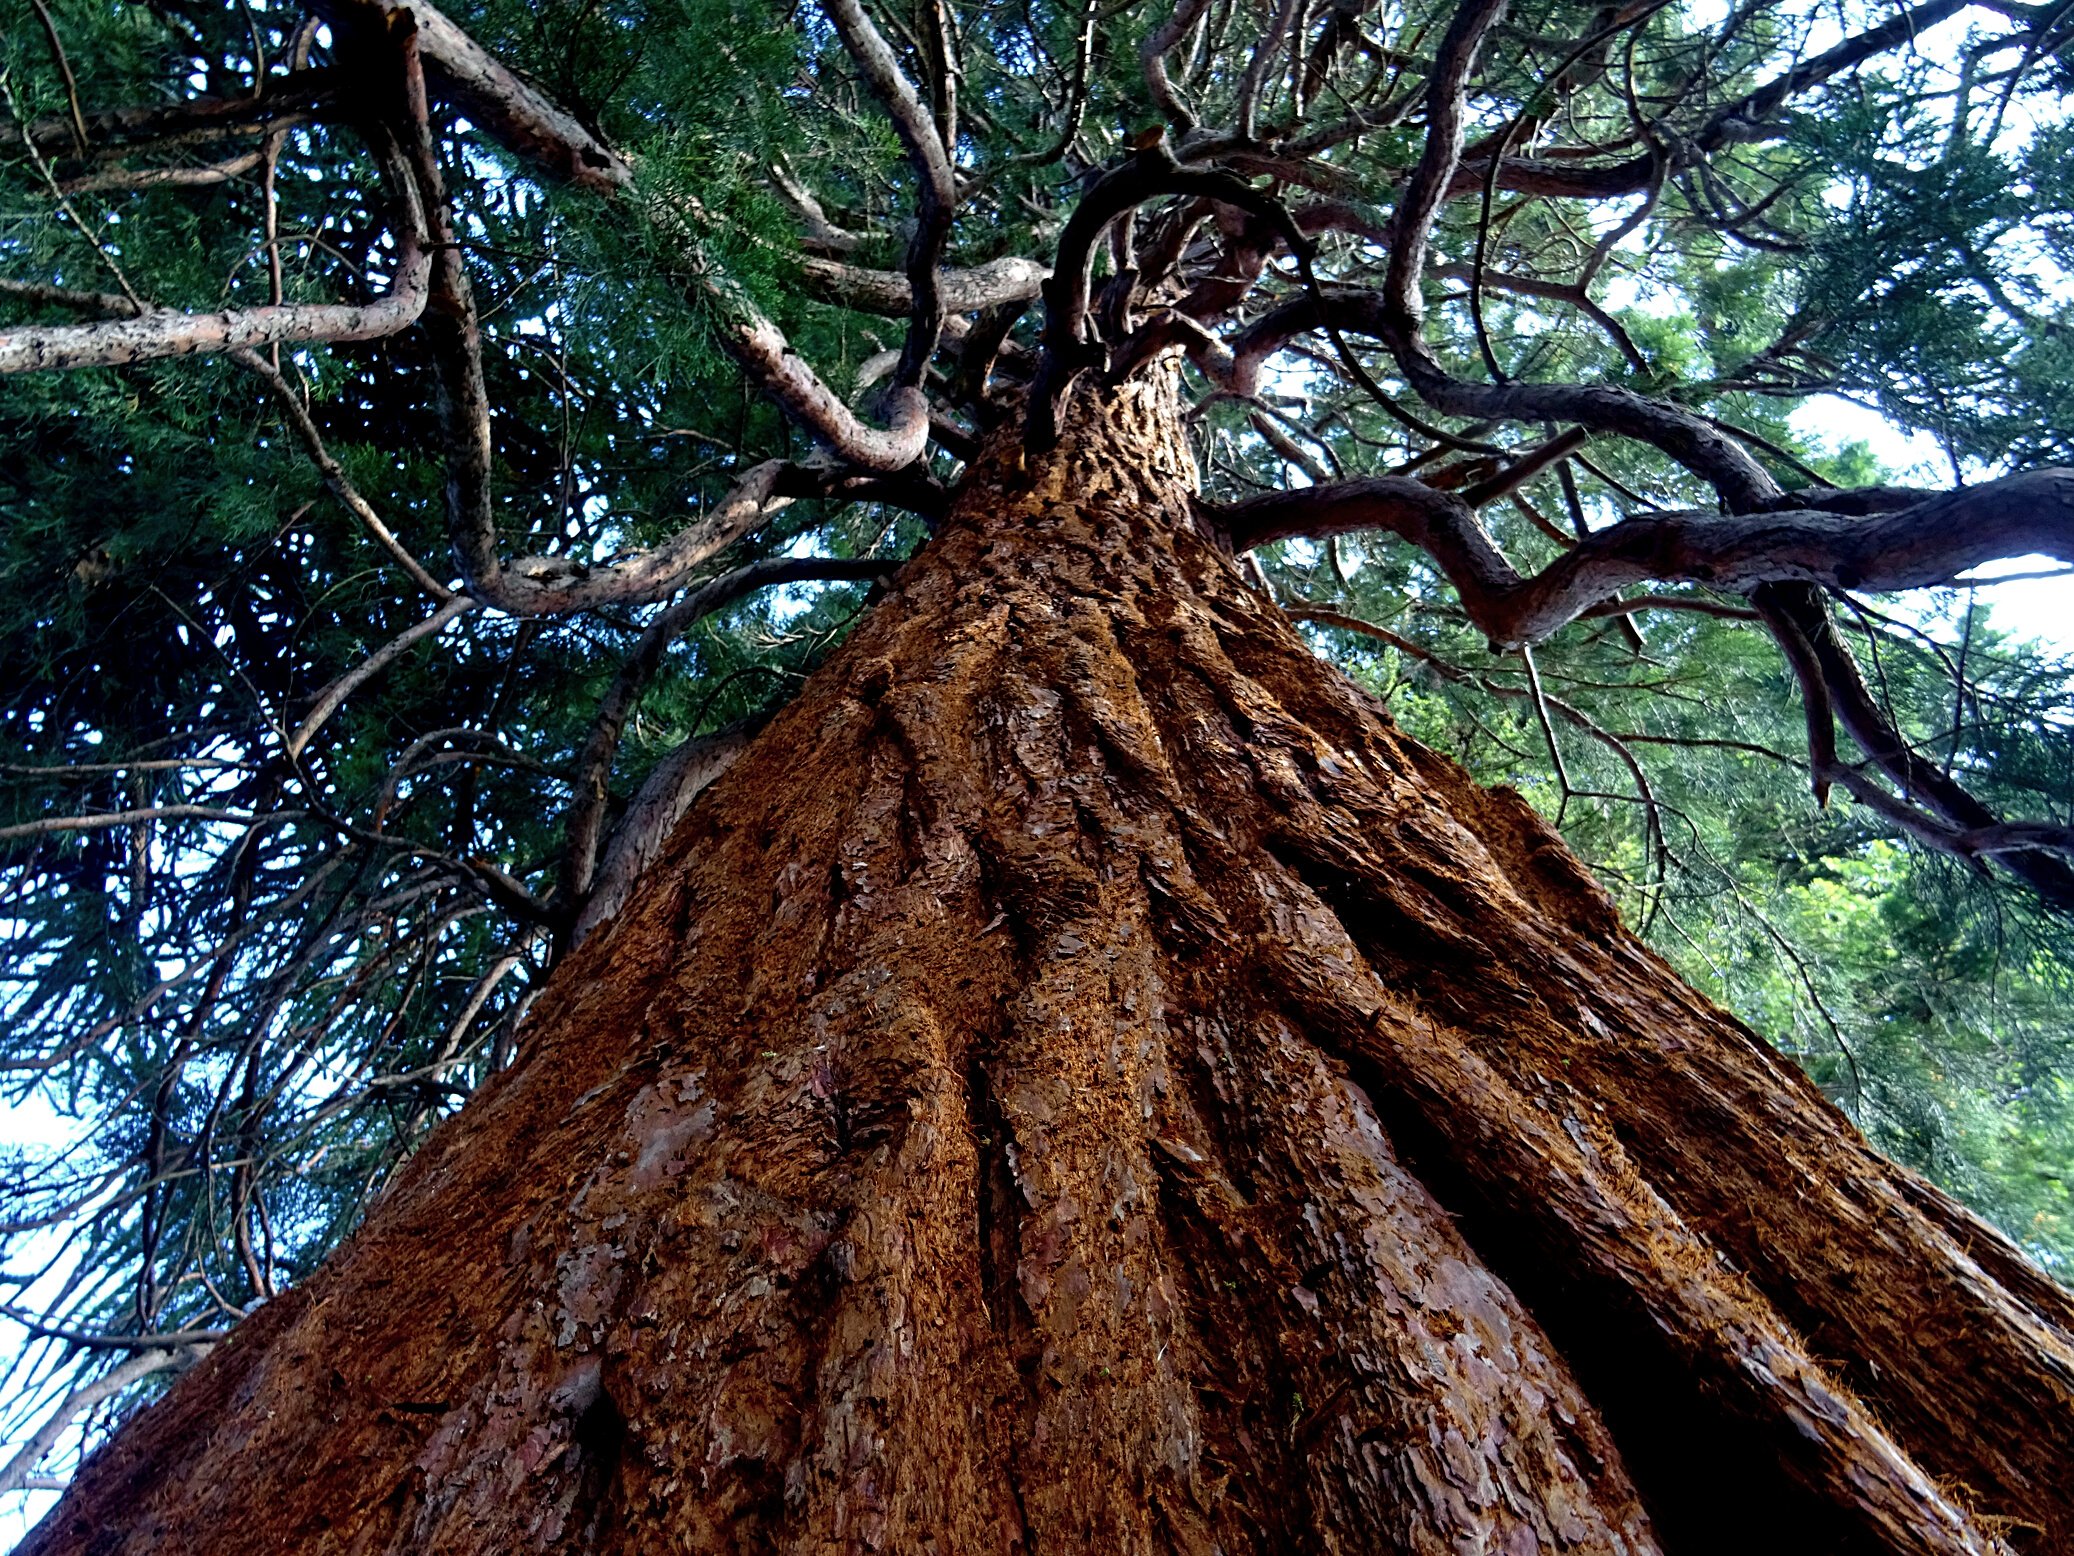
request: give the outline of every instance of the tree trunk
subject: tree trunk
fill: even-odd
[[[1515,794],[1478,789],[1315,656],[1188,516],[1193,472],[1163,380],[1074,401],[1058,449],[1039,460],[998,439],[966,482],[949,523],[817,678],[695,806],[617,917],[584,942],[540,998],[517,1063],[434,1135],[346,1248],[303,1286],[269,1305],[90,1462],[29,1552],[1286,1552],[1926,1552],[2074,1550],[2074,1302],[1967,1212],[1875,1154],[1807,1080],[1629,936],[1587,872]]]

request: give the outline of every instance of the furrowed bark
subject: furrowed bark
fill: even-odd
[[[614,918],[597,926],[536,1003],[516,1064],[429,1139],[353,1242],[309,1282],[271,1303],[89,1464],[27,1552],[745,1550],[1820,1552],[2058,1550],[2074,1539],[2074,1304],[1967,1215],[1873,1153],[1811,1084],[1633,940],[1581,866],[1516,795],[1485,791],[1393,730],[1372,701],[1324,665],[1191,519],[1193,471],[1168,389],[1158,379],[1070,397],[1055,449],[1033,457],[1009,427],[989,440],[946,525],[807,688],[699,798]]]

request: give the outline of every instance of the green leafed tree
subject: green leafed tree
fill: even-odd
[[[2071,14],[2015,0],[1578,4],[1565,0],[487,0],[448,11],[390,0],[6,0],[0,71],[0,1079],[38,1136],[10,1144],[0,1212],[9,1493],[63,1489],[26,1551],[2056,1552],[2074,1545],[2074,1058],[2074,664],[1997,626],[1968,588],[1987,565],[2074,566]],[[1857,401],[1940,450],[1927,477],[1810,431],[1822,395]]]

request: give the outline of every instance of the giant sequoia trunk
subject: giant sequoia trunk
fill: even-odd
[[[1565,846],[1513,794],[1479,790],[1315,657],[1190,518],[1191,465],[1158,383],[1075,402],[1056,453],[1028,463],[1006,442],[982,459],[945,529],[811,685],[695,808],[621,913],[576,953],[539,1001],[516,1065],[431,1138],[348,1247],[302,1287],[270,1305],[95,1458],[27,1548],[35,1552],[1239,1552],[2060,1551],[2074,1549],[2074,1303],[1975,1219],[1874,1153],[1806,1080],[1639,945]]]

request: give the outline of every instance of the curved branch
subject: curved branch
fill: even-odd
[[[1280,202],[1230,173],[1181,166],[1162,140],[1140,148],[1130,160],[1100,177],[1080,200],[1060,237],[1055,268],[1042,288],[1045,305],[1044,358],[1029,395],[1027,441],[1033,452],[1045,450],[1055,441],[1058,411],[1081,373],[1108,366],[1108,350],[1088,338],[1091,279],[1096,246],[1111,223],[1142,203],[1168,195],[1195,195],[1267,221],[1298,256],[1308,282],[1310,278],[1307,243]]]
[[[1642,583],[1689,583],[1742,592],[1781,581],[1882,592],[1950,584],[1971,568],[2012,555],[2044,553],[2074,562],[2074,471],[2044,469],[1928,499],[1897,511],[1858,517],[1809,507],[1748,514],[1659,513],[1594,532],[1533,577],[1521,577],[1482,529],[1469,502],[1407,477],[1388,476],[1264,495],[1207,512],[1239,552],[1294,534],[1316,538],[1363,529],[1388,529],[1431,555],[1457,591],[1469,616],[1496,643],[1508,647],[1537,642],[1624,589]]]
[[[781,330],[744,298],[709,275],[703,278],[704,289],[720,303],[724,313],[717,336],[724,349],[790,417],[830,452],[863,469],[885,473],[897,472],[921,458],[928,443],[929,423],[927,400],[917,385],[896,383],[883,398],[887,427],[875,428],[858,416],[791,347]]]
[[[426,307],[433,264],[425,212],[412,181],[407,176],[392,178],[400,203],[396,267],[386,294],[367,304],[286,303],[204,313],[154,308],[91,324],[22,327],[0,332],[0,374],[128,365],[142,361],[227,352],[264,346],[319,342],[342,344],[385,338],[415,323]],[[392,172],[400,161],[391,149],[377,148],[377,158]]]
[[[1736,438],[1682,408],[1611,385],[1516,382],[1498,384],[1457,379],[1448,373],[1418,330],[1420,304],[1413,271],[1409,305],[1374,290],[1336,291],[1299,299],[1270,312],[1235,338],[1254,361],[1263,361],[1297,335],[1319,328],[1350,331],[1378,338],[1390,349],[1407,381],[1426,402],[1447,413],[1482,420],[1563,421],[1649,443],[1715,486],[1731,510],[1747,513],[1777,502],[1779,486]]]
[[[866,246],[867,236],[836,226],[812,192],[800,183],[781,159],[772,162],[767,170],[773,187],[804,228],[803,240],[809,247],[832,253],[849,253]]]
[[[742,724],[684,742],[657,764],[631,801],[602,849],[594,878],[569,935],[572,950],[621,907],[640,876],[699,793],[719,777],[746,748],[756,729],[752,724]]]
[[[280,407],[287,422],[337,501],[351,513],[421,589],[443,604],[455,596],[416,559],[389,528],[330,453],[315,422],[286,378],[262,355],[242,348],[228,352],[230,360],[259,379]]]
[[[1021,257],[1004,257],[969,268],[939,271],[937,278],[938,289],[946,314],[976,313],[990,307],[1035,299],[1052,272],[1042,263]],[[801,278],[807,289],[822,300],[861,311],[892,317],[909,314],[913,306],[913,288],[908,278],[896,272],[870,269],[810,255],[801,260]]]
[[[1901,797],[1887,794],[1854,769],[1832,760],[1824,775],[1934,849],[1970,858],[1989,855],[2033,888],[2049,905],[2074,912],[2074,863],[2058,855],[2066,829],[2044,833],[2022,823],[2013,828],[1936,764],[1919,756],[1876,700],[1850,651],[1836,631],[1825,601],[1814,586],[1783,582],[1752,591],[1752,601],[1766,616],[1783,644],[1798,638],[1813,673],[1794,663],[1806,695],[1821,700],[1873,764],[1901,789]]]
[[[1140,47],[1141,66],[1148,90],[1154,102],[1177,131],[1186,131],[1194,127],[1197,121],[1191,109],[1181,101],[1166,71],[1165,56],[1181,43],[1207,10],[1208,0],[1179,0],[1173,13],[1143,40]]]
[[[1624,326],[1602,306],[1591,299],[1583,282],[1570,284],[1486,269],[1479,276],[1470,264],[1450,263],[1434,267],[1433,273],[1442,278],[1480,284],[1502,291],[1567,303],[1579,310],[1603,331],[1635,371],[1646,374],[1650,366]]]
[[[885,107],[916,173],[918,209],[906,267],[913,300],[909,330],[894,378],[894,396],[920,385],[941,334],[946,307],[936,275],[948,237],[958,194],[943,133],[858,0],[821,0],[822,7]]]
[[[1679,138],[1666,159],[1651,151],[1617,162],[1582,165],[1545,157],[1501,157],[1494,188],[1540,197],[1604,200],[1645,191],[1660,172],[1679,173],[1703,162],[1707,154],[1732,144],[1778,138],[1785,129],[1762,122],[1790,99],[1917,35],[1964,9],[1973,0],[1934,0],[1899,14],[1883,24],[1846,40],[1716,110],[1694,132]],[[1453,199],[1480,191],[1491,174],[1488,158],[1476,158],[1455,169],[1446,186],[1446,198]]]
[[[1424,313],[1419,284],[1432,225],[1449,192],[1449,184],[1460,158],[1466,131],[1466,88],[1483,39],[1504,13],[1507,0],[1465,0],[1453,16],[1440,47],[1428,85],[1427,131],[1423,153],[1400,197],[1390,225],[1390,257],[1385,290],[1391,306],[1414,332]]]

